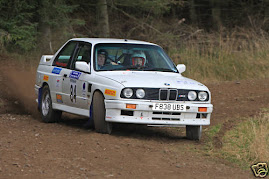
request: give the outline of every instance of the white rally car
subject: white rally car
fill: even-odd
[[[38,97],[38,108],[41,112],[43,122],[55,122],[61,118],[62,111],[89,117],[89,121],[93,124],[96,131],[102,133],[111,133],[113,123],[124,123],[143,124],[151,126],[165,126],[169,127],[186,126],[186,134],[188,139],[197,140],[201,139],[202,125],[210,125],[210,117],[214,107],[211,103],[211,94],[207,87],[196,81],[186,78],[181,75],[186,69],[184,64],[175,65],[160,46],[148,42],[120,39],[84,38],[76,38],[68,41],[57,51],[55,55],[42,55],[37,71],[35,90]]]

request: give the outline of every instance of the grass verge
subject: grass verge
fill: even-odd
[[[222,124],[217,124],[217,125],[209,127],[209,128],[204,129],[204,131],[202,132],[204,132],[206,136],[206,140],[207,142],[205,144],[205,150],[208,152],[206,153],[211,155],[214,149],[214,137],[217,136],[217,135],[219,132],[222,126]]]
[[[269,162],[269,110],[268,110],[253,118],[248,118],[233,129],[227,132],[223,138],[223,146],[221,152],[222,157],[228,160],[236,163],[243,168],[247,168],[251,165],[258,162]]]
[[[214,155],[224,159],[237,165],[244,169],[248,169],[253,164],[260,162],[269,162],[269,109],[264,109],[260,114],[254,117],[250,118],[246,118],[236,126],[232,129],[226,132],[222,138],[222,146],[220,149],[216,149],[213,143],[213,138],[217,135],[220,130],[220,125],[213,126],[204,132],[209,139],[206,143],[205,148],[206,152],[210,155]]]

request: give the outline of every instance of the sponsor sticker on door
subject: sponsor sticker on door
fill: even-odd
[[[54,67],[52,71],[52,73],[56,74],[60,74],[60,73],[62,69],[57,67]]]
[[[56,99],[58,103],[63,103],[62,99],[62,95],[58,94],[56,94]]]
[[[43,81],[48,81],[49,80],[49,76],[48,75],[44,75],[43,77]]]
[[[71,71],[70,75],[68,76],[71,78],[79,80],[78,79],[80,78],[81,74],[81,72],[75,71]]]

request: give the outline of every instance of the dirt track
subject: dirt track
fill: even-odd
[[[251,171],[243,171],[225,161],[202,154],[205,137],[203,136],[201,142],[189,141],[185,139],[185,128],[149,128],[144,126],[128,125],[117,125],[112,135],[106,135],[98,134],[91,130],[84,129],[83,125],[87,119],[76,116],[72,116],[64,114],[62,122],[53,124],[42,123],[40,118],[36,111],[35,97],[33,88],[35,76],[34,68],[21,71],[16,70],[12,64],[6,69],[1,68],[0,75],[1,90],[0,97],[0,178],[19,178],[23,176],[27,178],[147,178],[244,178],[253,178]],[[221,147],[221,136],[232,127],[231,123],[237,116],[254,116],[262,107],[269,107],[269,79],[263,80],[254,80],[235,82],[211,83],[207,84],[212,93],[214,108],[212,119],[212,126],[224,122],[224,127],[214,141],[216,147]]]

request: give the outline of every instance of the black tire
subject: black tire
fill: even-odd
[[[186,133],[187,139],[194,140],[200,140],[202,135],[202,126],[186,126]]]
[[[104,98],[101,92],[98,91],[94,93],[93,100],[93,117],[94,125],[96,132],[106,134],[111,134],[112,130],[112,124],[108,122],[105,121],[106,111],[105,109]]]
[[[54,110],[52,107],[52,102],[49,88],[47,85],[42,88],[42,92],[41,105],[40,109],[42,120],[43,122],[48,123],[58,122],[61,119],[62,111]]]

